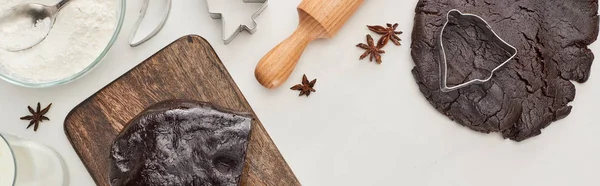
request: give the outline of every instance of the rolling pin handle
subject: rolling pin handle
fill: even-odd
[[[270,89],[274,89],[282,85],[289,77],[293,71],[301,56],[308,44],[318,37],[318,35],[313,33],[307,21],[301,21],[295,32],[265,55],[258,64],[255,70],[255,76],[259,83],[263,86]]]

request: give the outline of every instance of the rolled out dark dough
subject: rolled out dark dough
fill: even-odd
[[[250,114],[232,112],[216,108],[206,103],[186,100],[171,100],[153,105],[131,120],[127,126],[118,136],[111,149],[110,160],[110,182],[112,186],[232,186],[240,183],[251,125],[252,118]]]
[[[597,39],[599,26],[598,0],[419,0],[415,11],[416,15],[412,36],[411,53],[415,66],[412,72],[420,90],[428,101],[440,112],[446,115],[451,119],[473,130],[485,133],[498,132],[504,137],[517,141],[521,141],[540,134],[542,129],[548,126],[554,121],[564,118],[570,113],[572,108],[569,104],[575,97],[575,88],[572,81],[583,83],[588,80],[594,55],[588,46]],[[446,13],[453,8],[466,13],[478,14],[488,22],[500,37],[518,49],[518,56],[495,74],[491,81],[484,84],[471,86],[448,93],[441,92],[439,82],[439,62],[440,50],[438,40],[441,29],[446,19]],[[477,30],[454,25],[447,27],[444,36],[444,43],[448,59],[448,80],[450,85],[464,82],[476,78],[484,78],[494,66],[507,56],[481,40],[477,40]]]

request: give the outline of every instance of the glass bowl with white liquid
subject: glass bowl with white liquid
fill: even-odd
[[[123,25],[126,8],[126,0],[72,0],[59,11],[53,27],[46,38],[42,42],[27,50],[15,52],[0,48],[0,78],[13,84],[26,87],[35,88],[51,87],[68,83],[78,79],[89,72],[100,63],[116,41]],[[4,0],[0,7],[0,12],[26,2],[31,2],[24,0]],[[59,0],[36,0],[35,3],[50,5],[56,4]],[[12,38],[3,38],[0,33],[0,46],[4,46],[2,42],[17,42]]]
[[[66,186],[68,177],[66,166],[61,156],[55,151],[49,147],[33,141],[17,137],[13,135],[5,134],[0,133],[0,186],[39,186],[43,185],[62,186]]]
[[[14,154],[8,143],[0,133],[0,185],[7,186],[13,185],[15,180],[16,180],[16,162],[14,158]]]

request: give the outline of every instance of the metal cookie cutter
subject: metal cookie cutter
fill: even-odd
[[[225,31],[226,30],[222,29],[223,40],[225,44],[229,44],[230,42],[234,40],[237,35],[244,30],[251,34],[254,34],[257,30],[257,25],[256,18],[267,8],[268,0],[243,0],[244,3],[262,3],[262,5],[251,17],[252,21],[252,25],[250,26],[241,24],[238,28],[232,35],[228,36],[226,36]],[[222,13],[212,12],[211,11],[210,4],[207,0],[207,5],[208,11],[212,19],[220,19],[222,20],[222,24],[224,27],[225,23],[225,19],[223,19],[223,17]]]
[[[442,92],[450,92],[471,85],[484,83],[488,81],[493,77],[494,73],[514,58],[517,54],[517,49],[505,41],[496,34],[488,23],[484,19],[477,15],[471,14],[463,13],[456,9],[452,9],[447,13],[446,17],[446,21],[441,31],[439,36],[439,40],[441,51],[441,55],[442,59],[439,64],[440,72],[440,86]],[[448,71],[446,55],[443,42],[443,34],[446,27],[450,21],[450,16],[453,16],[457,18],[457,20],[464,21],[468,21],[474,23],[483,30],[485,35],[494,36],[492,41],[506,51],[513,55],[496,67],[490,72],[490,76],[484,79],[474,79],[464,83],[457,85],[449,87],[447,84],[447,69]]]
[[[143,0],[142,8],[138,19],[134,26],[134,28],[132,31],[129,36],[128,41],[131,47],[135,47],[140,45],[149,40],[161,31],[165,24],[169,16],[171,8],[172,0],[166,0],[166,6],[161,17],[161,19],[157,26],[157,27],[146,36],[136,41],[134,41],[135,37],[138,33],[139,28],[145,17],[146,16],[150,0]]]

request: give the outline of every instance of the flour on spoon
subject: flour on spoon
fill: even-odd
[[[108,44],[113,35],[118,19],[117,14],[118,0],[73,0],[69,4],[64,7],[58,15],[54,26],[44,41],[30,49],[18,52],[11,52],[4,50],[0,50],[0,73],[15,79],[30,82],[50,82],[68,78],[80,72],[94,62]],[[26,0],[0,0],[0,12],[20,4],[30,2]],[[21,36],[28,33],[15,34],[8,35],[0,35],[0,43],[8,42],[12,43]],[[56,4],[58,0],[41,0],[36,2],[41,4],[52,5]],[[42,21],[38,26],[44,26]]]

